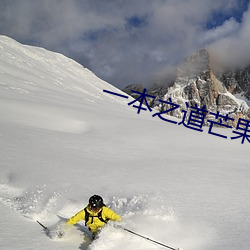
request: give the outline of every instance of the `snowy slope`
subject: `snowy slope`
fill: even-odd
[[[91,72],[75,62],[61,55],[39,48],[22,45],[9,38],[0,36],[0,146],[1,150],[0,177],[0,210],[2,214],[0,244],[0,249],[81,249],[102,250],[106,249],[137,250],[163,249],[161,247],[108,225],[102,232],[99,239],[91,244],[83,234],[81,227],[73,227],[62,240],[48,238],[36,222],[37,219],[52,227],[59,219],[57,215],[68,218],[85,206],[90,195],[96,193],[102,195],[107,205],[123,216],[122,225],[136,232],[173,247],[181,247],[186,250],[210,250],[215,249],[226,250],[235,249],[248,250],[250,246],[249,233],[250,204],[249,197],[250,192],[249,147],[248,141],[241,145],[241,140],[231,140],[232,130],[217,129],[217,133],[228,134],[228,140],[207,133],[207,127],[202,133],[152,117],[152,113],[143,111],[139,115],[134,107],[127,105],[130,100],[104,93],[103,89],[119,93],[123,93],[97,77]]]

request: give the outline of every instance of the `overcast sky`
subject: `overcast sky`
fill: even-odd
[[[219,60],[225,63],[250,63],[250,13],[249,0],[0,0],[0,33],[13,38],[22,43],[40,46],[55,51],[60,52],[76,60],[91,70],[101,78],[120,88],[132,83],[142,83],[147,85],[160,80],[164,78],[169,70],[175,66],[184,58],[201,48],[212,47]]]

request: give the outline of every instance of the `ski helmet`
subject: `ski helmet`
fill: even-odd
[[[102,197],[98,195],[95,195],[91,196],[89,200],[89,204],[90,208],[94,210],[98,210],[103,207],[104,204],[103,201]]]

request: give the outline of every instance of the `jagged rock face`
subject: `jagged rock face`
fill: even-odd
[[[148,100],[149,104],[160,111],[164,111],[171,108],[170,104],[159,102],[159,99],[165,101],[171,100],[171,102],[180,106],[179,108],[172,111],[168,114],[182,119],[184,115],[183,110],[190,112],[190,107],[196,107],[201,108],[205,106],[205,108],[208,112],[206,117],[205,124],[208,124],[206,119],[217,121],[219,120],[209,111],[215,114],[218,112],[225,117],[227,115],[231,118],[235,119],[235,121],[228,120],[222,123],[232,126],[236,126],[239,118],[250,119],[250,110],[247,104],[243,101],[241,101],[233,96],[232,93],[244,92],[244,96],[250,96],[250,90],[246,91],[250,84],[250,66],[247,71],[242,71],[220,74],[220,77],[214,74],[210,66],[209,54],[207,50],[203,49],[194,55],[190,57],[178,68],[176,80],[174,82],[171,86],[163,86],[159,87],[155,86],[146,92],[157,97],[153,100]],[[141,92],[143,91],[144,87],[140,85]],[[127,90],[123,90],[127,93],[129,93]]]
[[[249,100],[250,100],[250,66],[249,66],[244,69],[231,70],[227,72],[221,73],[223,74],[218,74],[218,79],[219,79],[223,82],[230,93],[235,94],[240,93]]]

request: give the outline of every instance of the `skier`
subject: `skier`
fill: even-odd
[[[92,233],[92,238],[94,239],[97,235],[101,228],[105,226],[105,225],[109,220],[121,222],[121,217],[112,210],[110,208],[106,207],[101,196],[97,195],[94,195],[89,198],[89,203],[86,207],[70,218],[67,222],[67,224],[71,225],[75,224],[81,220],[85,220],[85,224],[89,229]]]

